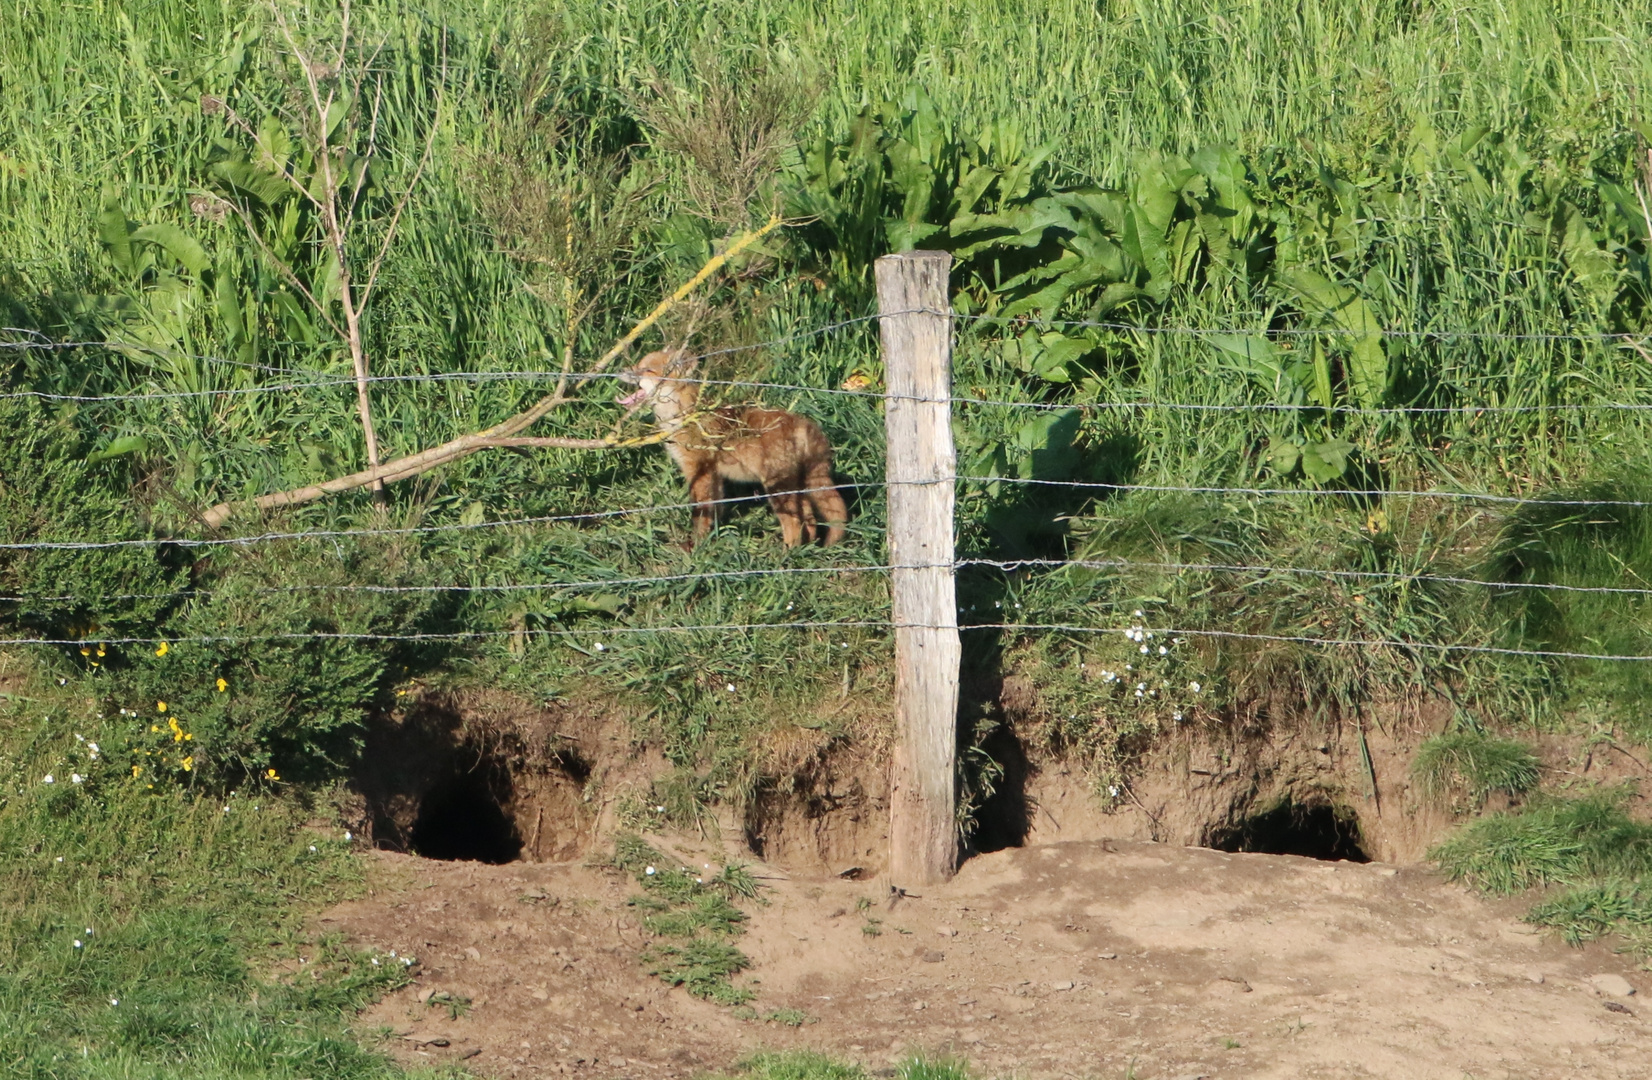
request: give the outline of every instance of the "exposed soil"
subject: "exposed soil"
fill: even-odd
[[[854,745],[807,726],[771,732],[760,783],[743,812],[721,809],[714,839],[649,838],[685,865],[756,859],[767,890],[740,945],[752,957],[757,1021],[666,988],[638,960],[648,940],[627,900],[639,890],[623,875],[586,864],[607,852],[623,806],[647,796],[668,765],[617,717],[478,693],[417,699],[371,732],[353,820],[380,850],[374,894],[328,912],[322,924],[358,943],[418,956],[417,983],[374,1006],[364,1021],[388,1028],[393,1053],[411,1060],[462,1060],[483,1076],[680,1077],[729,1066],[755,1048],[813,1047],[881,1069],[912,1050],[961,1053],[987,1075],[1031,1077],[1652,1077],[1652,1004],[1639,995],[1606,997],[1589,978],[1617,974],[1652,996],[1652,977],[1602,944],[1572,950],[1518,921],[1529,900],[1485,901],[1416,864],[1460,817],[1411,790],[1407,768],[1418,744],[1444,722],[1426,706],[1380,711],[1380,721],[1174,731],[1141,752],[1119,797],[1098,800],[1094,779],[1038,747],[1033,711],[1008,700],[992,754],[1006,766],[998,795],[981,811],[976,854],[951,884],[893,902],[881,873],[887,844],[887,782],[875,732]],[[1547,786],[1612,784],[1649,775],[1649,765],[1609,740],[1539,739]]]
[[[438,862],[382,852],[375,895],[337,907],[322,922],[357,942],[418,956],[417,982],[370,1009],[365,1023],[389,1027],[392,1052],[409,1060],[461,1059],[483,1076],[679,1077],[728,1065],[757,1048],[811,1047],[879,1069],[909,1050],[959,1052],[987,1075],[1035,1077],[1279,1077],[1652,1077],[1652,1000],[1604,996],[1588,979],[1611,973],[1652,995],[1652,977],[1603,945],[1571,949],[1517,921],[1523,902],[1487,902],[1425,870],[1123,841],[1092,841],[1010,849],[970,859],[954,882],[890,904],[870,881],[792,879],[765,868],[768,904],[756,908],[742,946],[753,958],[759,1013],[794,1008],[809,1017],[801,1026],[738,1019],[733,1012],[664,988],[637,961],[644,942],[626,898],[638,891],[623,875],[577,864]],[[685,862],[722,856],[713,846],[654,840]],[[436,990],[473,999],[464,1015],[418,1001]]]

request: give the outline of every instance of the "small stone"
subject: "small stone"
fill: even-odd
[[[982,1040],[980,1033],[972,1030],[966,1030],[960,1036],[960,1041],[969,1045],[979,1044]]]
[[[1061,981],[1054,981],[1049,984],[1050,989],[1057,992],[1073,990],[1074,984],[1071,980],[1063,980]]]
[[[460,1060],[467,1060],[476,1057],[482,1053],[481,1047],[473,1047],[466,1050],[458,1056]]]
[[[1115,952],[1106,952],[1097,954],[1097,958],[1103,960],[1116,960],[1118,954]]]
[[[1602,974],[1591,977],[1588,982],[1600,994],[1615,997],[1627,997],[1635,994],[1635,989],[1622,975],[1612,974]]]
[[[1535,969],[1527,969],[1523,974],[1526,979],[1535,984],[1542,985],[1545,981],[1545,976],[1542,971]]]
[[[481,953],[475,946],[469,946],[463,950],[465,956],[472,960],[477,961],[481,960]]]
[[[915,1011],[924,1011],[927,1007],[926,1002],[920,1001],[915,1003],[913,1007]]]
[[[847,914],[847,909],[843,907],[838,907],[829,913],[826,917],[829,919],[836,919],[842,917]]]
[[[945,924],[936,927],[936,933],[940,936],[947,938],[956,937],[957,931],[954,927]]]
[[[1627,1006],[1615,1001],[1608,1001],[1604,1003],[1604,1007],[1609,1011],[1628,1015],[1632,1015],[1631,1011]]]
[[[433,987],[427,987],[420,990],[416,996],[416,1000],[418,1004],[426,1004],[433,995],[438,991]]]
[[[1375,871],[1379,876],[1386,877],[1395,877],[1398,873],[1398,869],[1394,867],[1380,867]]]
[[[1187,1073],[1177,1077],[1176,1080],[1208,1080],[1207,1074],[1201,1073]]]
[[[626,1060],[618,1057],[612,1057],[607,1060],[611,1066],[617,1068],[624,1068],[626,1065]]]
[[[926,950],[922,956],[922,961],[928,963],[937,963],[945,960],[945,953],[938,950]]]

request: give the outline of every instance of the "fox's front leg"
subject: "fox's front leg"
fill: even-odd
[[[723,482],[713,467],[699,471],[690,478],[690,499],[693,504],[692,515],[693,540],[697,543],[705,538],[715,526],[720,501],[723,496]]]

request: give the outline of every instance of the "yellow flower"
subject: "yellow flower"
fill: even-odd
[[[159,726],[151,724],[151,732],[154,733],[159,732]]]
[[[224,678],[220,677],[216,680],[216,687],[219,693],[227,692],[228,683]]]
[[[275,768],[269,768],[266,772],[267,778],[271,780],[278,780],[280,779]]]
[[[80,655],[85,656],[89,656],[91,651],[89,647],[83,646],[79,649]]]
[[[185,771],[191,771],[193,764],[193,755],[182,758],[180,764]]]
[[[102,657],[106,655],[106,649],[104,644],[99,643],[96,650],[98,656]]]
[[[139,765],[132,765],[132,776],[136,777],[140,775],[142,771],[142,767]]]
[[[162,641],[154,652],[157,657],[164,657],[169,651],[169,643]]]
[[[192,733],[183,733],[183,740],[192,740],[193,736]]]
[[[157,701],[157,711],[163,713],[167,712],[167,703],[164,701]]]

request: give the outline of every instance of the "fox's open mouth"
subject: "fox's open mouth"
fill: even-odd
[[[641,403],[647,393],[645,389],[640,387],[631,394],[616,399],[617,404],[627,407],[631,407]]]

